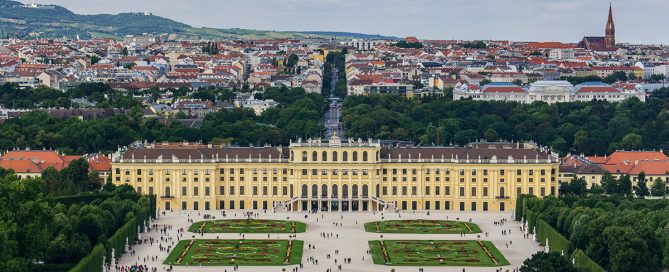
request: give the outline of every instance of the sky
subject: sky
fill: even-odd
[[[189,1],[179,0],[21,0],[25,2],[61,5],[77,13],[90,14],[146,11],[197,27],[239,28],[266,30],[321,31],[339,31],[378,34],[401,37],[414,36],[423,39],[494,39],[518,41],[549,41],[578,42],[585,36],[603,36],[610,0],[193,0]],[[653,44],[669,44],[669,31],[666,26],[666,13],[669,9],[669,0],[613,0],[617,42]]]

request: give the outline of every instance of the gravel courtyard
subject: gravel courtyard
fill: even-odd
[[[479,239],[493,242],[511,264],[502,268],[503,271],[519,268],[525,259],[543,248],[531,239],[524,239],[520,223],[512,221],[511,212],[433,212],[429,213],[396,212],[327,212],[312,214],[293,212],[274,212],[270,210],[265,213],[261,211],[256,212],[258,219],[288,219],[307,223],[307,233],[298,233],[295,239],[304,241],[303,267],[297,271],[312,271],[389,272],[393,268],[398,272],[418,271],[419,267],[374,265],[369,251],[368,241],[381,239],[396,240],[475,240]],[[205,214],[213,216],[217,219],[245,218],[244,211],[227,210],[225,218],[221,216],[221,211],[181,212],[168,212],[164,215],[160,215],[153,223],[159,227],[170,226],[163,238],[172,240],[160,242],[162,233],[155,229],[141,235],[142,239],[154,238],[158,242],[132,245],[135,255],[125,253],[119,262],[119,267],[139,264],[162,271],[167,271],[170,266],[162,264],[169,252],[160,250],[161,245],[165,247],[177,243],[179,239],[218,239],[241,239],[240,234],[232,233],[209,233],[199,234],[186,231],[190,225],[189,218],[194,222],[202,221]],[[483,234],[468,234],[463,237],[459,234],[390,234],[366,233],[363,226],[365,222],[387,219],[436,219],[470,221],[481,227]],[[241,266],[235,271],[254,272],[281,272],[284,267],[289,272],[299,266]],[[172,271],[183,272],[189,271],[218,272],[233,271],[233,267],[217,266],[218,267],[174,266]],[[463,271],[463,267],[425,266],[424,271],[434,272],[439,271]],[[466,267],[464,271],[496,271],[500,267]],[[268,239],[266,234],[244,234],[244,239]],[[269,239],[289,239],[289,234],[270,234]],[[509,220],[502,225],[494,224],[503,219]],[[181,227],[184,232],[180,237],[177,232]],[[344,263],[344,258],[351,258],[351,263]],[[503,230],[507,231],[506,235],[501,234]]]

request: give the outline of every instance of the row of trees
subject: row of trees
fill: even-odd
[[[91,101],[98,103],[95,107],[102,108],[130,108],[139,106],[140,102],[132,99],[132,95],[113,91],[108,84],[102,83],[84,83],[64,92],[43,86],[35,88],[20,88],[16,83],[5,83],[0,86],[0,103],[11,108],[19,108],[30,109],[34,108],[73,107],[77,107],[72,102],[72,98],[87,98]]]
[[[573,248],[583,250],[595,262],[608,271],[616,272],[621,271],[628,271],[655,272],[669,266],[669,200],[650,200],[610,196],[592,196],[586,197],[568,196],[560,198],[548,197],[543,199],[527,198],[524,203],[524,211],[530,211],[550,225],[571,242]]]
[[[402,40],[400,41],[391,45],[402,48],[407,48],[418,49],[423,48],[423,44],[419,42],[408,42],[404,40]]]
[[[344,49],[340,52],[329,52],[326,58],[326,62],[324,66],[324,74],[322,92],[325,95],[334,95],[340,97],[346,97],[347,93],[347,84],[346,79],[345,66],[347,50]],[[338,69],[337,78],[332,78],[332,73],[333,69]],[[332,81],[336,81],[334,93],[332,93],[331,85]]]
[[[623,71],[617,71],[603,78],[594,75],[590,76],[582,77],[562,77],[561,80],[566,80],[575,85],[577,85],[586,82],[604,82],[610,84],[617,82],[626,82],[630,80],[636,80],[637,78],[634,73],[626,73]],[[650,80],[656,80],[654,81],[665,79],[657,75]]]
[[[587,182],[583,177],[579,178],[574,178],[569,182],[561,183],[559,190],[561,196],[584,196],[588,194],[595,195],[608,194],[606,195],[629,196],[636,196],[642,198],[649,196],[659,197],[667,195],[666,183],[659,177],[652,181],[650,188],[646,181],[646,175],[642,171],[637,178],[637,184],[633,186],[630,175],[623,175],[618,178],[609,173],[605,173],[602,178],[601,185],[597,184],[593,184],[591,188],[587,188]]]
[[[17,118],[8,119],[0,125],[0,149],[27,148],[39,149],[46,148],[57,148],[71,154],[79,154],[103,151],[114,151],[120,146],[125,146],[137,140],[160,141],[188,141],[225,142],[242,145],[287,144],[291,138],[317,137],[323,129],[320,119],[326,107],[325,98],[319,94],[306,94],[303,89],[271,88],[265,91],[264,98],[273,99],[281,104],[279,107],[267,110],[259,117],[250,109],[223,110],[209,115],[203,120],[202,128],[189,127],[177,122],[165,124],[156,119],[144,119],[140,108],[135,108],[127,114],[117,115],[108,119],[99,119],[87,121],[76,118],[66,119],[55,118],[42,111],[34,111]]]
[[[44,173],[45,177],[20,180],[10,171],[1,170],[0,178],[0,271],[27,271],[42,264],[71,266],[87,255],[99,241],[104,241],[138,211],[139,205],[137,201],[138,197],[131,187],[115,187],[111,185],[105,187],[110,197],[85,204],[71,203],[65,204],[52,197],[53,193],[57,193],[45,180],[49,174]],[[63,180],[71,178],[75,167],[63,171]],[[100,189],[99,182],[96,190]]]
[[[557,151],[563,154],[569,153],[601,154],[620,149],[669,149],[669,120],[669,88],[656,91],[644,103],[632,98],[618,103],[599,101],[559,103],[550,105],[542,102],[524,104],[512,102],[462,100],[453,102],[450,97],[427,97],[412,100],[403,97],[382,95],[348,97],[345,101],[342,120],[349,135],[353,137],[410,140],[421,145],[434,145],[463,144],[481,139],[492,141],[501,139],[510,140],[529,140],[553,147]]]

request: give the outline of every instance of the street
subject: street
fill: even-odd
[[[323,118],[326,131],[326,139],[332,138],[334,131],[338,137],[343,138],[345,137],[344,130],[340,121],[341,115],[341,111],[342,103],[339,98],[334,95],[336,85],[338,77],[337,76],[337,70],[335,67],[332,72],[332,78],[330,96],[329,94],[328,100],[330,104],[328,111],[326,111]]]

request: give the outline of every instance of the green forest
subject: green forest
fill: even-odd
[[[0,125],[0,149],[27,148],[37,149],[48,148],[60,149],[70,154],[77,154],[114,151],[118,148],[139,140],[158,141],[196,141],[237,144],[242,146],[271,144],[276,145],[286,144],[292,139],[314,137],[318,137],[324,129],[320,120],[326,106],[324,96],[317,94],[306,94],[302,88],[268,88],[260,98],[273,99],[282,105],[265,111],[261,116],[256,116],[251,109],[224,110],[208,115],[203,121],[202,128],[191,128],[177,122],[166,124],[155,118],[145,119],[139,107],[133,107],[129,113],[115,116],[111,118],[86,121],[77,118],[63,119],[51,117],[44,111],[34,111],[17,118],[10,118]],[[228,94],[204,90],[195,92],[203,96],[217,96]]]
[[[140,214],[140,210],[148,211],[148,199],[142,198],[129,186],[116,187],[109,183],[100,190],[99,180],[92,187],[88,171],[88,165],[84,159],[60,171],[50,168],[43,173],[43,177],[24,179],[17,178],[11,170],[0,169],[0,234],[0,271],[39,271],[43,269],[55,269],[66,270],[72,267],[92,251],[96,245],[101,244],[107,248],[111,247],[109,238],[121,227]],[[70,189],[64,192],[60,186]]]
[[[565,243],[551,245],[551,249],[559,247],[566,251],[582,251],[593,261],[607,271],[616,272],[630,271],[649,272],[661,271],[663,267],[669,267],[669,200],[650,200],[617,196],[592,196],[549,197],[542,199],[531,197],[526,198],[522,209],[525,218],[530,222],[530,227],[541,219],[569,241]]]
[[[561,154],[571,153],[600,154],[608,153],[618,149],[669,149],[669,89],[662,89],[655,92],[644,102],[633,99],[618,103],[599,101],[562,103],[550,105],[542,102],[523,104],[512,102],[492,102],[467,100],[453,101],[448,97],[441,98],[427,97],[412,100],[403,97],[378,95],[368,96],[352,96],[345,99],[342,120],[345,127],[347,136],[365,138],[369,137],[383,139],[408,140],[421,145],[443,145],[456,144],[461,145],[481,139],[492,141],[503,139],[516,141],[523,140],[532,141],[552,147]]]

